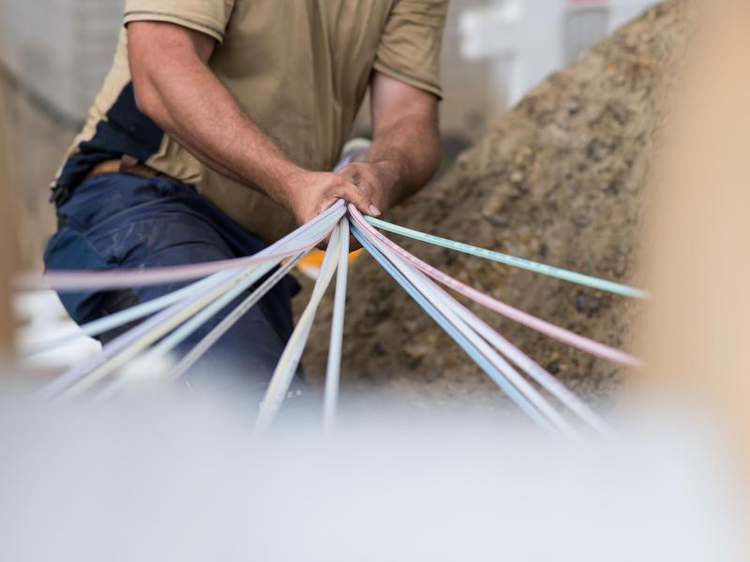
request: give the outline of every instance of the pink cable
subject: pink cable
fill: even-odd
[[[36,274],[21,275],[18,279],[18,286],[25,290],[36,290],[52,288],[58,290],[81,290],[91,288],[103,290],[162,284],[185,281],[207,276],[222,270],[245,267],[294,256],[321,242],[331,232],[327,229],[324,234],[316,237],[314,242],[272,254],[263,251],[248,257],[187,265],[128,270],[108,271],[51,271],[42,277]],[[337,213],[343,202],[335,204],[312,220],[273,245],[279,247],[308,231],[326,218]]]
[[[560,341],[599,357],[621,364],[629,366],[643,366],[642,361],[624,352],[600,343],[585,337],[524,312],[482,293],[431,266],[405,250],[394,243],[366,222],[361,214],[353,205],[348,205],[349,212],[359,227],[376,237],[406,260],[423,272],[439,282],[484,306],[508,318]]]
[[[99,271],[69,271],[59,270],[48,273],[43,277],[33,274],[19,276],[19,287],[28,290],[53,288],[57,290],[80,290],[90,288],[105,290],[185,281],[207,276],[225,269],[245,267],[285,258],[302,252],[306,248],[295,248],[275,254],[257,255],[241,258],[178,266],[151,268],[139,270]]]

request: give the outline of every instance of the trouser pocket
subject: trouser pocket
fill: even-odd
[[[83,234],[67,227],[63,227],[49,239],[44,256],[45,270],[104,270],[112,267],[89,245]],[[68,314],[79,324],[86,323],[99,317],[99,312],[102,306],[105,293],[93,291],[84,291],[76,292],[60,291],[58,295]]]

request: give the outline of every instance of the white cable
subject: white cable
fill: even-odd
[[[236,274],[238,270],[224,270],[180,289],[159,297],[139,304],[80,326],[73,332],[63,335],[51,340],[26,345],[20,351],[21,356],[28,356],[44,352],[62,346],[82,336],[94,337],[136,320],[143,318],[161,310],[189,296],[215,282],[221,277],[228,278],[231,274]]]
[[[37,354],[60,346],[83,336],[93,337],[155,313],[191,295],[220,279],[225,279],[241,270],[239,264],[237,268],[220,271],[178,290],[162,296],[85,324],[71,333],[63,335],[51,340],[29,344],[20,351],[21,355],[26,356]],[[292,243],[303,245],[310,243],[321,237],[321,232],[328,232],[332,226],[330,219],[326,220],[328,216],[335,216],[337,221],[340,212],[332,212],[325,216],[321,214],[308,224],[305,230],[301,228],[280,240],[272,246],[258,253],[255,258],[282,250]],[[244,259],[239,257],[240,262]]]
[[[175,310],[167,310],[169,317],[161,320],[154,326],[138,337],[134,341],[118,354],[108,359],[94,369],[86,373],[57,397],[61,399],[68,399],[76,396],[87,390],[140,353],[215,300],[231,289],[249,278],[260,278],[257,274],[259,266],[252,266],[221,286],[203,293],[184,306],[180,304],[174,306]],[[139,326],[131,332],[138,330]]]
[[[148,364],[157,364],[181,343],[211,318],[227,306],[259,279],[270,271],[276,264],[262,264],[242,281],[238,283],[185,322],[145,353],[142,358]],[[113,396],[125,385],[124,377],[118,377],[112,383],[100,396],[100,398]],[[109,371],[114,373],[114,368]]]
[[[324,428],[326,432],[332,432],[335,423],[340,376],[347,284],[349,249],[349,225],[348,220],[345,216],[341,221],[340,251],[338,260],[337,277],[333,309],[330,340],[327,364],[324,400]]]
[[[230,289],[163,339],[148,352],[149,358],[156,359],[167,355],[211,318],[227,306],[261,278],[267,274],[279,264],[276,263],[262,264],[249,276]]]
[[[300,253],[286,264],[275,271],[239,305],[233,310],[199,342],[164,376],[163,381],[172,382],[178,378],[209,350],[212,345],[228,330],[296,265],[304,254]],[[225,306],[219,306],[209,315],[205,309],[161,342],[143,357],[147,364],[159,364],[159,360],[165,356],[175,345],[179,345],[181,338],[173,338],[179,331],[191,324],[195,329],[216,312]],[[129,382],[129,376],[137,376],[141,374],[133,372],[129,373],[124,372],[109,385],[109,386],[97,395],[96,400],[106,400],[114,396],[126,387]],[[201,320],[195,321],[201,316]]]
[[[167,380],[176,380],[186,372],[246,313],[258,302],[286,275],[297,265],[304,254],[299,254],[279,269],[261,285],[215,327],[187,354],[183,357],[167,375]]]
[[[157,314],[114,340],[104,347],[100,353],[81,364],[77,365],[42,388],[37,394],[42,398],[49,398],[62,393],[75,384],[89,373],[116,359],[130,347],[137,343],[139,351],[145,348],[142,343],[146,337],[151,343],[163,336],[176,326],[173,320],[183,321],[223,293],[223,291],[216,292],[215,288],[220,286],[224,278],[219,277],[202,290],[198,291]],[[281,240],[261,252],[272,253],[289,244],[295,243],[300,244],[302,239],[311,245],[321,240],[339,220],[343,209],[343,204],[334,206]],[[240,271],[248,272],[258,266],[253,265]],[[152,331],[157,337],[145,336]],[[132,353],[128,353],[126,361],[132,357]],[[170,326],[165,332],[164,326]],[[187,316],[182,311],[188,311]],[[207,303],[205,296],[209,297]],[[121,361],[116,361],[119,366]]]
[[[452,324],[506,377],[559,431],[570,437],[574,437],[578,434],[571,424],[555,410],[533,386],[525,379],[462,319],[456,313],[454,308],[463,306],[445,293],[439,294],[436,284],[404,260],[389,248],[367,232],[363,233],[389,261],[394,264],[413,285],[444,314],[447,320]]]
[[[602,418],[564,385],[500,334],[465,307],[453,299],[453,302],[459,306],[452,305],[455,312],[482,337],[502,354],[514,363],[581,419],[602,435],[613,436],[612,430]],[[452,298],[442,289],[438,285],[437,290],[448,298]]]
[[[278,253],[271,250],[287,244],[291,238],[310,237],[309,229],[314,226],[319,226],[319,222],[333,220],[335,224],[345,213],[344,200],[339,200],[317,216],[268,248],[251,256],[193,264],[149,268],[83,271],[77,270],[70,271],[50,270],[43,278],[35,274],[23,274],[17,280],[20,287],[31,289],[50,289],[76,291],[87,289],[99,290],[123,288],[127,289],[138,286],[157,285],[202,278],[221,270],[258,265],[267,261],[284,259],[292,256],[306,248],[306,243]]]
[[[212,292],[220,284],[215,280],[196,294],[187,297],[156,314],[134,328],[122,334],[103,347],[101,351],[92,357],[78,364],[48,383],[37,392],[37,396],[44,399],[56,396],[73,386],[89,373],[110,361],[151,331],[160,330],[163,324],[191,305]],[[254,265],[245,269],[254,269]],[[158,333],[163,335],[162,330]]]
[[[500,352],[529,374],[535,381],[541,385],[580,418],[601,434],[606,435],[612,435],[612,430],[604,420],[573,393],[529,357],[504,338],[465,307],[461,306],[456,308],[456,312],[475,330]],[[396,249],[381,236],[368,228],[364,229],[404,259],[405,250]],[[355,218],[357,218],[357,211],[353,211]],[[438,285],[437,290],[444,292]]]
[[[255,431],[259,433],[267,431],[272,424],[282,404],[290,386],[303,352],[318,307],[335,271],[340,250],[340,242],[341,228],[337,225],[332,234],[319,275],[309,302],[298,322],[274,372],[261,405],[255,427]]]

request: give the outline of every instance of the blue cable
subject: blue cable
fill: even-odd
[[[547,419],[541,415],[535,407],[513,386],[507,380],[464,335],[460,333],[446,317],[415,288],[391,262],[387,260],[361,232],[353,221],[350,226],[353,235],[372,256],[401,286],[448,334],[501,388],[518,407],[540,426],[550,430],[555,430]]]

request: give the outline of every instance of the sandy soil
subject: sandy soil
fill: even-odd
[[[388,220],[424,231],[602,277],[639,285],[636,267],[640,245],[639,234],[647,206],[647,178],[654,161],[656,135],[664,113],[659,102],[663,76],[669,75],[684,31],[682,4],[664,3],[581,56],[578,63],[550,77],[498,121],[478,144],[462,154],[449,174],[403,207],[388,214]],[[354,264],[347,310],[344,361],[345,384],[349,389],[365,385],[415,402],[472,397],[494,408],[503,402],[496,387],[369,257]],[[405,248],[463,281],[525,311],[616,347],[631,348],[633,337],[631,328],[639,307],[628,300],[408,240],[397,239]],[[628,376],[614,364],[592,358],[475,306],[471,308],[573,389],[593,399],[607,400]],[[319,382],[326,358],[331,304],[326,302],[317,321],[305,360],[309,378]],[[306,303],[304,294],[296,306]]]

